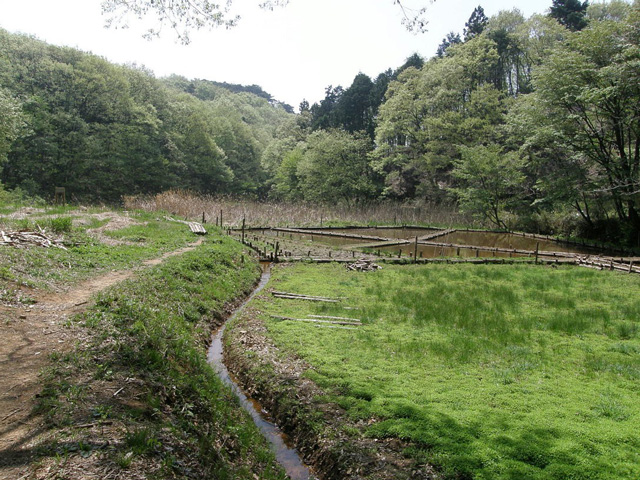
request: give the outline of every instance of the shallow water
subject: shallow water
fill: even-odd
[[[564,244],[550,239],[548,240],[536,238],[526,237],[519,235],[507,233],[483,232],[456,231],[440,237],[432,241],[439,243],[447,243],[461,245],[468,245],[498,248],[513,249],[535,251],[538,244],[539,246],[539,251],[547,251],[577,253],[594,253],[592,249],[585,247],[576,246]]]
[[[309,468],[305,465],[295,449],[291,445],[287,436],[273,423],[268,420],[263,414],[263,409],[259,403],[245,395],[224,364],[222,340],[225,324],[214,334],[207,356],[209,364],[213,366],[221,380],[231,388],[243,407],[251,416],[256,425],[270,444],[278,461],[283,467],[291,480],[309,480],[313,478]],[[259,284],[250,296],[235,311],[229,320],[236,317],[250,300],[264,288],[270,277],[269,267],[263,266],[263,273]]]
[[[532,257],[537,247],[540,257],[545,257],[545,252],[552,252],[586,254],[594,254],[594,250],[587,247],[569,245],[551,240],[527,237],[521,235],[505,233],[456,231],[429,240],[430,245],[419,244],[417,250],[418,258],[459,257],[467,258],[472,257],[485,258],[489,257],[506,258],[513,258]],[[409,244],[376,248],[373,250],[393,256],[399,255],[413,256],[415,245],[413,242]],[[523,253],[501,252],[479,249],[474,247],[483,247],[487,249],[512,249],[531,252],[530,254]],[[440,244],[456,245],[454,247],[439,245]]]

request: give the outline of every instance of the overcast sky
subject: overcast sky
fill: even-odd
[[[427,1],[407,0],[402,2],[411,6],[428,5],[428,34],[411,34],[401,25],[402,11],[389,0],[292,0],[288,6],[271,12],[256,8],[260,0],[234,0],[243,15],[239,25],[233,29],[193,32],[190,45],[181,45],[168,29],[160,39],[149,41],[142,38],[145,28],[132,17],[128,29],[105,29],[99,0],[0,0],[0,27],[12,32],[26,33],[53,44],[70,46],[99,55],[117,63],[135,63],[149,68],[159,77],[176,73],[186,77],[245,84],[257,84],[278,99],[297,108],[303,98],[313,103],[323,98],[327,85],[348,87],[357,73],[362,72],[372,77],[389,68],[394,69],[403,64],[405,59],[416,52],[427,58],[433,56],[439,43],[449,31],[462,33],[465,24],[473,10],[480,2],[488,17],[502,10],[517,8],[527,17],[535,13],[545,13],[552,0],[439,0],[432,4]]]

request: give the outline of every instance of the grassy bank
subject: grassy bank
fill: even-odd
[[[274,289],[306,294],[347,298],[337,305],[262,297],[253,302],[253,308],[261,313],[269,334],[279,347],[302,358],[312,366],[305,374],[325,390],[324,401],[340,404],[354,422],[344,432],[354,438],[396,438],[407,442],[404,452],[417,464],[434,464],[445,478],[528,479],[626,479],[640,476],[640,440],[637,434],[640,406],[637,401],[640,372],[640,279],[634,276],[569,267],[513,266],[387,266],[381,271],[365,274],[349,272],[339,265],[297,265],[276,269],[270,284]],[[352,330],[318,327],[309,323],[277,320],[270,316],[305,318],[310,314],[361,318],[365,324]],[[344,304],[358,310],[344,310]]]
[[[26,302],[44,292],[70,288],[80,280],[119,269],[137,268],[136,276],[100,293],[94,305],[81,315],[67,320],[66,339],[74,338],[74,346],[52,354],[50,367],[42,374],[42,387],[34,414],[45,420],[30,443],[37,459],[23,478],[154,478],[281,479],[286,478],[254,424],[206,362],[206,348],[213,326],[221,322],[239,297],[251,290],[261,270],[240,244],[213,230],[197,248],[165,259],[159,265],[142,267],[143,262],[196,241],[185,225],[157,219],[157,214],[100,212],[76,212],[59,211],[60,220],[38,211],[38,219],[3,218],[4,229],[28,228],[38,225],[53,235],[63,236],[68,250],[49,248],[1,249],[5,306],[18,305],[21,313]],[[55,233],[53,225],[61,225]]]
[[[242,293],[251,290],[258,274],[258,268],[235,242],[223,237],[213,237],[196,250],[171,259],[100,295],[96,306],[79,320],[89,334],[82,346],[57,361],[49,375],[40,407],[46,413],[55,433],[43,447],[48,454],[60,454],[61,444],[67,444],[70,439],[89,455],[95,450],[101,462],[148,476],[153,473],[159,478],[194,476],[201,478],[284,478],[268,448],[250,419],[206,363],[204,349],[211,332],[211,325],[225,317],[225,307]],[[116,438],[105,448],[99,438],[105,430],[108,438]],[[90,431],[76,426],[94,423]],[[116,397],[112,394],[120,388],[124,390]]]

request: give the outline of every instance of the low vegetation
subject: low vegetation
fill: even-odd
[[[102,209],[77,210],[70,207],[56,207],[39,209],[24,209],[0,219],[0,227],[4,230],[42,230],[47,234],[63,240],[66,250],[57,248],[45,249],[23,249],[5,248],[0,251],[0,263],[3,267],[0,282],[3,302],[20,293],[20,286],[53,289],[58,283],[70,284],[105,271],[132,268],[140,265],[142,261],[159,256],[163,253],[185,245],[194,238],[183,225],[162,220],[157,213],[120,214]]]
[[[619,479],[639,476],[637,423],[640,413],[636,399],[640,368],[640,301],[634,293],[640,285],[636,276],[569,267],[513,266],[386,266],[381,271],[366,274],[349,272],[339,265],[299,265],[276,268],[270,284],[273,289],[311,295],[346,297],[341,303],[331,304],[261,297],[251,304],[261,314],[270,335],[279,347],[311,365],[305,375],[326,391],[323,400],[341,406],[353,422],[344,431],[353,438],[396,438],[407,443],[404,453],[417,464],[435,464],[444,478]],[[313,323],[278,320],[274,316],[307,318],[310,314],[360,318],[364,325],[351,330],[317,327]]]
[[[67,321],[67,334],[76,340],[74,347],[53,353],[50,366],[42,375],[42,387],[34,413],[45,419],[45,428],[35,439],[37,463],[31,465],[31,474],[38,478],[77,478],[109,472],[119,478],[207,478],[284,479],[284,475],[254,424],[228,388],[223,385],[206,361],[206,349],[213,327],[224,319],[230,306],[253,286],[261,270],[240,244],[212,229],[196,248],[164,259],[160,264],[139,269],[135,276],[102,292],[86,312]],[[66,288],[84,278],[116,269],[142,267],[142,261],[191,244],[196,240],[184,224],[159,220],[152,214],[68,210],[63,213],[32,212],[29,219],[4,219],[3,229],[18,224],[63,230],[68,250],[36,248],[0,250],[6,304],[29,303],[28,298],[47,290]],[[111,222],[122,228],[105,229]]]

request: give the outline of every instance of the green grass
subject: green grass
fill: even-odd
[[[36,220],[29,219],[12,221],[4,220],[4,229],[33,229],[38,224],[48,232],[52,231],[63,235],[67,249],[34,247],[26,248],[0,248],[0,264],[4,269],[0,279],[0,290],[5,291],[4,297],[9,298],[16,285],[23,285],[45,289],[50,289],[52,285],[73,283],[105,271],[131,268],[138,265],[144,260],[157,257],[164,253],[181,247],[196,240],[184,224],[159,220],[156,215],[139,212],[128,215],[134,220],[145,224],[130,226],[119,230],[107,231],[107,235],[126,242],[115,245],[107,245],[85,233],[87,229],[96,227],[103,223],[95,219],[82,227],[71,226],[72,216],[66,216]],[[6,281],[7,277],[11,278],[11,283]]]
[[[71,428],[75,425],[109,419],[121,427],[124,436],[106,454],[121,469],[133,468],[138,459],[162,465],[161,473],[155,473],[153,478],[171,478],[262,479],[283,479],[284,475],[251,419],[206,362],[206,348],[213,323],[225,316],[226,306],[240,295],[250,291],[259,274],[258,266],[238,243],[226,237],[213,233],[196,250],[166,259],[161,265],[141,271],[136,277],[111,288],[99,295],[95,306],[76,321],[88,331],[89,338],[76,350],[63,356],[57,356],[53,367],[46,377],[43,393],[40,398],[41,411],[46,412],[51,429]],[[131,388],[127,379],[139,379],[134,403],[126,397]],[[117,398],[112,393],[120,387],[126,388]]]
[[[352,419],[371,421],[361,434],[374,438],[397,437],[410,442],[406,453],[418,463],[427,462],[436,465],[446,478],[509,479],[623,479],[640,477],[640,437],[636,429],[640,418],[640,331],[640,277],[571,267],[555,269],[528,265],[504,266],[388,266],[375,273],[353,273],[337,265],[297,265],[276,270],[270,284],[275,289],[305,294],[349,297],[345,302],[359,311],[301,301],[257,300],[256,309],[263,311],[269,333],[281,347],[300,355],[314,367],[306,374],[328,392],[324,401],[333,401],[345,408]],[[305,323],[271,320],[269,314],[302,318],[309,314],[360,317],[366,325],[355,331],[320,328]]]

